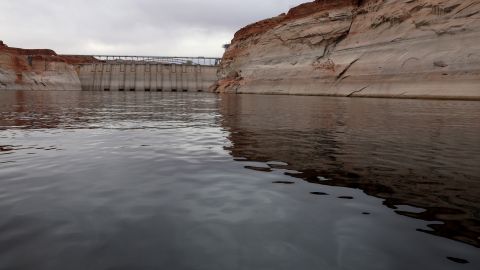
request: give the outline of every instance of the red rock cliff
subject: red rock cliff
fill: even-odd
[[[22,49],[9,47],[0,41],[0,89],[15,90],[81,90],[79,78],[72,64],[82,63],[96,61],[93,57],[59,56],[53,50],[45,49]]]
[[[451,98],[480,99],[480,49],[477,45],[480,41],[480,2],[476,0],[420,0],[398,1],[368,0],[317,0],[291,9],[288,13],[252,24],[237,32],[230,46],[225,53],[219,73],[220,81],[213,87],[216,92],[356,96],[429,98]]]

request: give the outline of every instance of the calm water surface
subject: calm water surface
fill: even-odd
[[[218,96],[210,94],[172,93],[5,92],[0,92],[0,269],[70,270],[123,269],[276,269],[480,269],[480,102],[268,96]]]

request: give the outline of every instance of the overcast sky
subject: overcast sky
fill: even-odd
[[[34,48],[51,48],[59,53],[70,54],[104,54],[176,56],[221,56],[223,52],[222,44],[229,43],[234,33],[242,27],[253,22],[285,12],[292,7],[310,0],[240,0],[234,1],[214,0],[53,0],[0,0],[0,40],[13,47]]]

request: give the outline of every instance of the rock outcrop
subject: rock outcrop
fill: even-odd
[[[57,55],[54,51],[43,49],[33,49],[31,50],[7,47],[2,41],[0,44],[0,89],[11,90],[81,90],[81,86],[79,78],[73,64],[83,59],[72,58]]]
[[[348,96],[381,97],[480,99],[480,23],[480,1],[475,0],[317,0],[299,6],[279,16],[250,25],[237,32],[225,54],[218,74],[220,79],[213,88],[215,92]]]

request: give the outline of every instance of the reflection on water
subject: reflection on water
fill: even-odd
[[[270,160],[281,160],[289,165],[272,167],[295,170],[286,174],[312,183],[361,189],[368,194],[384,199],[384,204],[400,214],[428,221],[442,221],[442,224],[431,224],[426,232],[458,240],[480,247],[480,120],[480,105],[476,102],[422,101],[414,100],[368,99],[353,99],[294,97],[249,96],[231,97],[226,96],[222,105],[222,114],[226,116],[223,124],[228,127],[233,145],[228,148],[233,156],[266,163]],[[423,210],[418,212],[405,211],[398,208],[402,205],[411,205]]]
[[[480,240],[480,135],[480,106],[475,102],[263,96],[221,96],[186,93],[0,92],[0,269],[324,269],[478,269]]]

